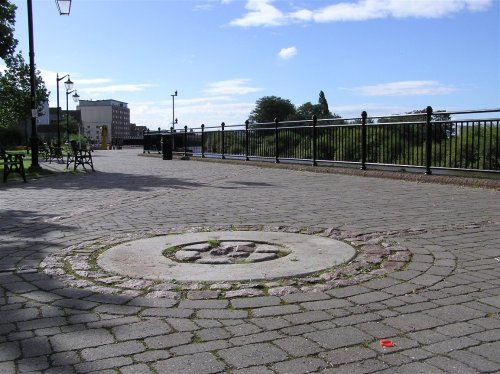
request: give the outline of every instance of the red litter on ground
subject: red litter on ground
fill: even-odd
[[[394,347],[395,345],[393,341],[388,339],[383,339],[381,340],[380,341],[380,345],[385,348],[386,347]]]

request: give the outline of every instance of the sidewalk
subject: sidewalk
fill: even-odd
[[[32,372],[55,373],[260,373],[469,373],[500,372],[500,191],[356,176],[195,161],[167,161],[153,157],[137,157],[139,150],[94,151],[93,156],[96,173],[63,173],[26,183],[4,183],[0,188],[0,373]],[[340,233],[349,241],[376,239],[409,249],[413,256],[405,267],[374,278],[341,287],[305,286],[288,281],[270,282],[264,288],[251,282],[237,286],[255,297],[227,296],[211,284],[191,285],[185,290],[182,283],[170,290],[163,284],[163,297],[144,297],[143,289],[160,286],[138,282],[99,288],[84,282],[68,288],[65,277],[78,267],[77,259],[52,277],[38,270],[45,258],[72,248],[73,253],[86,248],[159,233],[241,228],[275,230],[321,234]],[[293,293],[269,293],[270,288],[293,287]],[[380,339],[391,339],[395,347],[382,348]],[[51,167],[62,171],[66,166],[53,163]]]

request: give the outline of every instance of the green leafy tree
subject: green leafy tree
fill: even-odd
[[[332,118],[332,114],[329,109],[328,103],[325,96],[324,92],[321,90],[319,94],[318,106],[319,106],[320,113],[318,117],[319,118]]]
[[[7,0],[0,0],[0,58],[5,60],[9,56],[13,54],[17,45],[18,41],[14,38],[15,12],[17,8],[14,4],[11,3]]]
[[[31,117],[31,111],[30,70],[29,65],[25,63],[21,53],[15,55],[6,57],[7,68],[4,73],[0,73],[0,106],[0,128],[4,128],[18,125]],[[36,95],[36,104],[38,108],[47,99],[48,95],[47,89],[39,71],[35,73]]]
[[[284,121],[293,119],[296,113],[296,108],[289,100],[274,96],[266,96],[256,100],[256,106],[250,114],[249,119],[250,123],[257,123],[272,122],[276,117],[280,121]]]
[[[317,118],[322,118],[322,109],[320,105],[318,104],[313,104],[310,102],[306,102],[297,108],[296,115],[296,119],[299,120],[311,120],[314,115],[316,114]]]

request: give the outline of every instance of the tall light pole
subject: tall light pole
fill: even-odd
[[[68,98],[69,94],[75,92],[74,95],[72,95],[74,102],[78,102],[79,100],[79,96],[75,90],[68,91],[67,89],[66,94],[66,136],[69,143],[69,117]],[[80,130],[80,125],[79,128]]]
[[[177,89],[174,94],[170,95],[172,96],[172,126],[174,129],[175,125],[175,107],[175,102],[174,98],[179,95]]]
[[[67,81],[64,82],[66,90],[67,91],[72,90],[73,86],[73,82],[70,79],[69,74],[67,74],[61,78],[60,79],[58,73],[56,78],[57,86],[57,130],[58,140],[57,147],[59,148],[61,147],[60,128],[60,114],[59,93],[59,81],[60,81],[67,77]]]
[[[32,0],[27,0],[28,23],[29,43],[30,76],[30,97],[31,119],[31,125],[32,129],[31,134],[31,141],[32,159],[30,169],[35,171],[40,169],[38,153],[38,144],[37,125],[38,109],[36,103],[36,92],[35,69],[34,37],[33,34],[33,23]],[[71,0],[56,0],[60,15],[69,15],[71,6]]]

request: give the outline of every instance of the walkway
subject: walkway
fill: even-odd
[[[138,150],[96,151],[93,157],[97,173],[61,174],[26,183],[10,182],[0,185],[0,372],[87,373],[259,373],[467,373],[500,372],[500,195],[498,191],[402,181],[225,164],[137,157]],[[83,242],[104,243],[132,235],[188,231],[196,227],[209,229],[239,227],[258,229],[263,226],[271,230],[305,231],[319,233],[341,232],[355,240],[376,235],[389,236],[394,244],[404,246],[412,252],[411,262],[403,269],[382,277],[343,287],[305,287],[299,292],[274,296],[259,288],[263,296],[211,298],[194,289],[185,291],[186,298],[144,298],[139,291],[115,295],[90,288],[68,288],[60,277],[52,278],[37,270],[42,260],[51,254]],[[391,339],[396,346],[383,349],[380,339]]]

